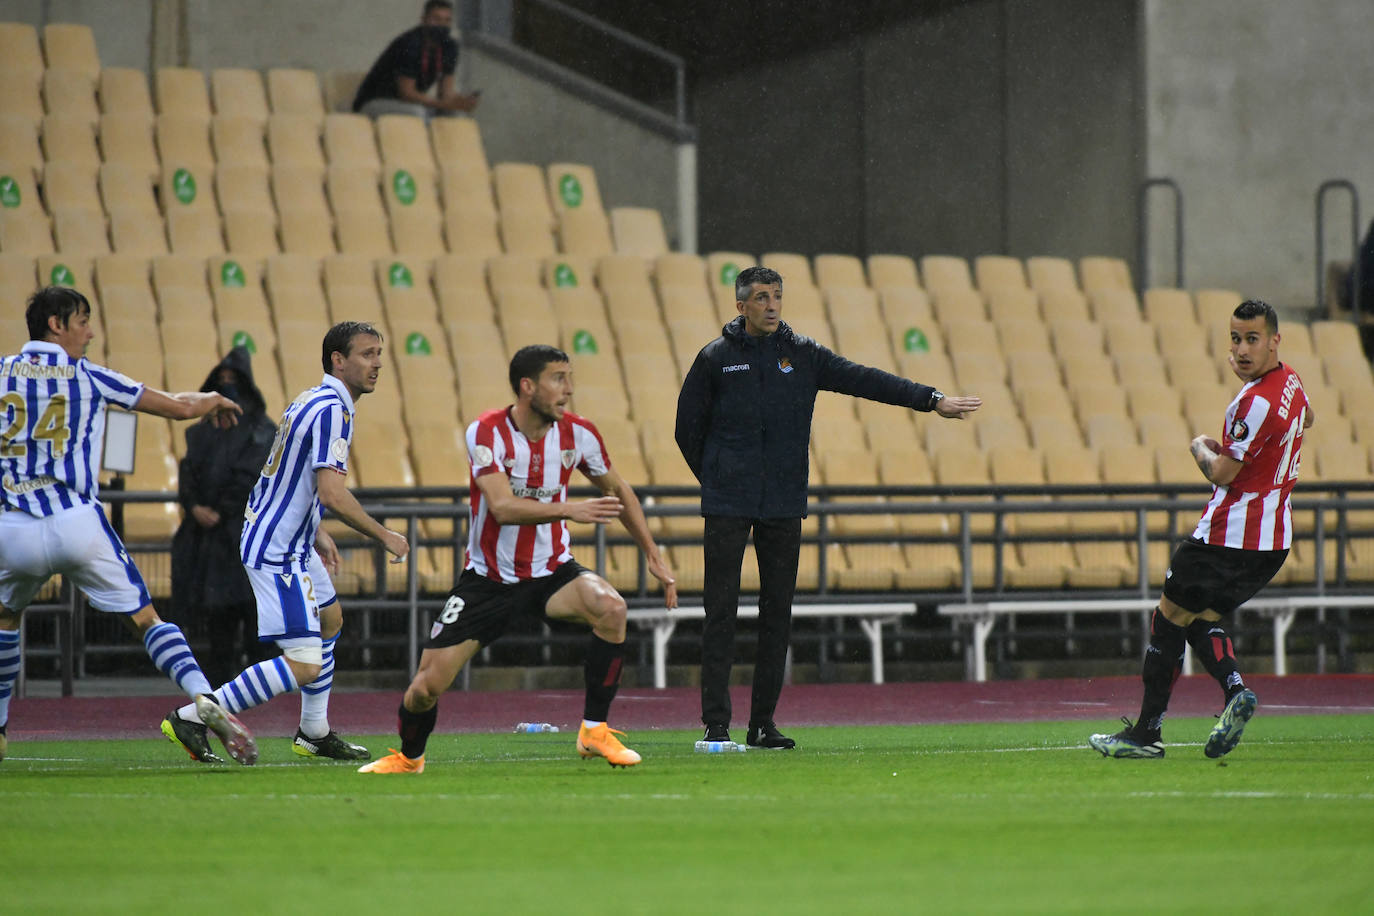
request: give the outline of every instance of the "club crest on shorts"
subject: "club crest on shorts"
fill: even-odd
[[[560,452],[560,458],[563,468],[568,469],[572,469],[576,463],[577,455],[576,450],[570,449],[565,449]]]
[[[1233,440],[1242,441],[1249,437],[1249,429],[1244,419],[1237,417],[1232,423],[1230,430],[1230,435]]]

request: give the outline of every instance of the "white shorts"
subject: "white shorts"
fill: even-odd
[[[301,570],[297,563],[288,571],[245,568],[256,597],[259,641],[266,642],[302,639],[320,640],[320,624],[319,605],[314,583],[310,573]]]
[[[86,595],[91,605],[103,612],[133,614],[152,603],[145,582],[99,505],[83,504],[47,517],[35,517],[18,510],[0,511],[0,604],[14,612],[27,607],[51,576],[61,573]]]
[[[321,646],[320,625],[320,609],[337,602],[335,587],[319,555],[312,550],[306,568],[303,573],[295,563],[290,572],[245,568],[254,591],[257,606],[259,641],[277,643],[284,648],[303,646]]]

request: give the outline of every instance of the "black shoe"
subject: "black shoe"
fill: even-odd
[[[731,741],[727,725],[709,725],[706,726],[703,740],[708,741]]]
[[[774,724],[770,723],[760,726],[750,726],[747,733],[747,746],[771,749],[793,749],[796,745],[795,741],[780,733]]]
[[[302,757],[322,757],[340,760],[367,760],[372,758],[368,748],[353,744],[341,738],[332,730],[324,737],[316,739],[307,737],[298,727],[292,746],[293,752]]]
[[[161,730],[168,739],[184,748],[194,761],[223,764],[225,761],[212,752],[208,740],[208,729],[204,724],[185,720],[179,717],[175,710],[168,714],[161,724]]]

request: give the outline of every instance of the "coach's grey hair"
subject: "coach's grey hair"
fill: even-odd
[[[783,280],[781,275],[776,271],[766,267],[758,266],[753,266],[740,271],[736,277],[735,282],[736,302],[742,302],[747,300],[752,284],[777,284],[781,290]]]

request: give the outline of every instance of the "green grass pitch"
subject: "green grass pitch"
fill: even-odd
[[[800,742],[797,751],[698,756],[691,750],[697,732],[639,731],[629,737],[645,763],[625,771],[576,757],[572,735],[436,735],[430,743],[426,772],[418,777],[360,775],[352,766],[295,758],[286,738],[266,738],[257,767],[195,765],[165,740],[13,742],[0,770],[4,857],[0,911],[27,914],[198,912],[285,913],[871,913],[1042,912],[1367,913],[1374,897],[1374,721],[1368,716],[1261,717],[1222,766],[1200,752],[1210,720],[1170,720],[1167,756],[1159,761],[1107,761],[1086,747],[1086,735],[1106,722],[788,729]],[[395,741],[382,735],[364,740],[376,753]]]

